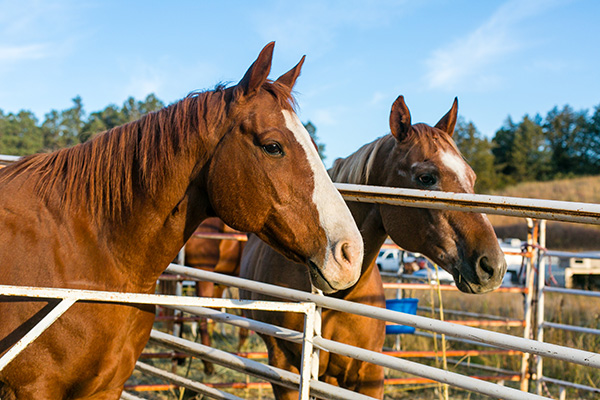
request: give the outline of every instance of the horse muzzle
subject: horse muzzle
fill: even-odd
[[[494,290],[501,286],[507,267],[503,254],[501,257],[492,257],[485,255],[478,258],[473,266],[464,266],[460,269],[453,269],[451,272],[454,277],[457,288],[463,292],[477,294],[483,294]]]
[[[312,259],[307,262],[312,285],[327,294],[346,289],[354,285],[360,277],[364,252],[361,239],[359,246],[355,241],[339,241],[330,246],[327,250],[320,263]]]

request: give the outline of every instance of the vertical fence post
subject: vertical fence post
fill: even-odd
[[[305,322],[302,349],[302,361],[300,377],[299,400],[309,400],[310,386],[310,382],[312,373],[313,359],[313,340],[315,328],[315,321],[319,316],[317,315],[315,303],[307,303],[307,307],[309,307],[309,311],[305,315]]]
[[[320,349],[313,347],[312,357],[311,374],[313,379],[318,380],[319,376],[319,371]],[[314,331],[314,336],[321,337],[322,333],[322,307],[317,305],[315,310]],[[322,291],[313,287],[313,291],[322,296],[324,295]]]
[[[173,335],[178,337],[182,337],[183,329],[183,321],[176,322],[177,317],[182,317],[183,313],[179,310],[175,308],[173,315],[175,319],[173,326]],[[175,296],[183,296],[183,278],[176,281],[176,289]]]
[[[537,304],[536,323],[537,329],[536,336],[536,340],[543,342],[544,303],[545,270],[547,257],[546,259],[543,249],[546,247],[546,221],[541,219],[540,223],[539,242],[540,247],[537,260],[538,270],[537,295]],[[537,354],[535,357],[536,365],[536,390],[538,395],[542,395],[543,362],[543,358]]]
[[[527,218],[528,233],[527,238],[527,252],[530,254],[525,262],[526,270],[525,277],[526,281],[525,282],[527,290],[524,301],[524,318],[525,322],[523,336],[526,340],[531,338],[531,323],[533,291],[533,270],[532,266],[533,260],[531,254],[533,249],[535,232],[533,219]],[[521,380],[520,389],[523,391],[528,392],[529,388],[529,365],[530,353],[523,353],[522,357],[521,372]]]
[[[566,388],[564,386],[560,386],[559,389],[559,400],[566,400]]]

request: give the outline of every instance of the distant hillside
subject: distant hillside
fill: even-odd
[[[587,177],[570,179],[564,179],[547,182],[534,182],[524,183],[501,190],[492,192],[491,194],[505,196],[581,202],[588,203],[600,203],[600,176]],[[548,222],[547,237],[547,247],[556,250],[600,250],[600,226],[594,225]],[[492,215],[488,215],[499,237],[518,237],[525,240],[526,234],[526,224],[524,219]]]

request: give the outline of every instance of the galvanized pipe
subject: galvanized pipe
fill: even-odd
[[[572,383],[572,382],[555,379],[550,378],[546,377],[543,377],[542,381],[549,383],[555,384],[560,386],[563,387],[568,387],[580,390],[582,390],[600,394],[600,388],[597,388],[589,386],[578,384]]]
[[[158,331],[152,330],[150,339],[152,342],[174,348],[180,351],[186,352],[200,358],[238,371],[243,372],[291,389],[298,390],[300,381],[300,376],[291,372],[270,366],[225,352],[220,350],[172,336]],[[312,380],[310,384],[311,396],[325,399],[344,400],[376,400],[370,397],[360,394],[335,386],[330,385],[323,382]]]
[[[591,297],[600,297],[600,292],[594,291],[590,291],[575,289],[571,289],[555,287],[551,287],[547,286],[548,287],[544,287],[544,291],[547,292],[561,293],[562,294],[577,295]]]
[[[161,369],[138,361],[134,367],[139,371],[175,384],[179,386],[182,386],[193,391],[217,400],[243,400],[242,398],[219,390],[198,382]]]
[[[313,307],[305,314],[304,321],[304,328],[302,344],[302,351],[300,377],[299,400],[309,400],[310,390],[310,385],[313,380],[312,377],[313,351],[313,342],[315,330],[315,319],[317,316],[315,303],[309,303]]]
[[[253,320],[237,315],[225,313],[220,311],[202,307],[168,307],[171,308],[176,308],[187,313],[212,319],[219,322],[223,322],[235,326],[271,336],[298,344],[302,344],[303,340],[303,333],[286,328],[273,325],[258,321]]]
[[[497,196],[422,190],[335,183],[335,185],[345,200],[352,201],[385,204],[412,207],[474,212],[541,219],[594,224],[600,224],[600,205],[585,203]]]
[[[0,358],[0,372],[19,354],[30,344],[37,338],[51,325],[73,305],[77,301],[74,299],[64,299],[58,304],[45,316],[26,334],[14,345]]]
[[[543,327],[546,328],[546,327],[551,328],[570,331],[576,332],[596,335],[600,335],[600,329],[587,328],[583,327],[576,326],[556,323],[548,322],[543,322]]]
[[[545,272],[547,258],[543,256],[543,252],[538,249],[537,252],[537,294],[536,326],[537,324],[536,340],[543,342],[544,338],[544,323],[545,301],[544,293],[545,281]],[[535,360],[536,380],[536,390],[538,395],[542,395],[542,382],[541,380],[543,376],[543,358],[537,355]],[[539,245],[542,250],[546,247],[546,220],[542,220],[538,222],[539,230]]]
[[[471,391],[487,395],[496,398],[501,398],[507,400],[519,400],[534,399],[539,400],[544,399],[549,400],[548,398],[532,394],[515,389],[472,378],[459,374],[399,358],[380,354],[376,352],[355,347],[319,337],[314,337],[315,345],[319,345],[320,347],[336,353],[367,362],[374,363],[389,368],[444,383]]]
[[[120,399],[123,400],[146,400],[126,392],[122,392]]]
[[[540,343],[536,341],[471,327],[457,325],[420,316],[402,313],[357,303],[350,303],[332,297],[314,295],[310,293],[248,280],[171,264],[167,270],[178,274],[194,276],[202,280],[211,281],[252,291],[257,291],[274,297],[290,299],[296,301],[314,302],[318,305],[335,310],[373,318],[432,331],[487,344],[491,344],[502,348],[513,349],[595,368],[600,368],[600,354],[585,351],[547,343]]]
[[[237,300],[217,298],[206,298],[185,296],[162,295],[138,293],[129,293],[89,290],[35,287],[0,285],[0,295],[10,296],[53,299],[51,298],[79,301],[89,301],[113,303],[142,304],[151,304],[165,306],[169,305],[176,306],[195,306],[221,308],[252,309],[306,313],[313,305],[305,303],[244,300]],[[194,271],[193,269],[175,264],[170,265]]]

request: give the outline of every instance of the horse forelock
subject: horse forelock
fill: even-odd
[[[451,136],[435,128],[423,123],[419,123],[412,126],[411,133],[408,138],[408,141],[414,146],[419,146],[424,153],[432,155],[439,153],[441,151],[451,151],[455,152],[459,155],[461,154],[459,150]]]
[[[297,107],[296,101],[292,93],[288,87],[278,82],[274,82],[268,79],[261,88],[271,94],[278,102],[279,106],[284,110],[295,111]]]

